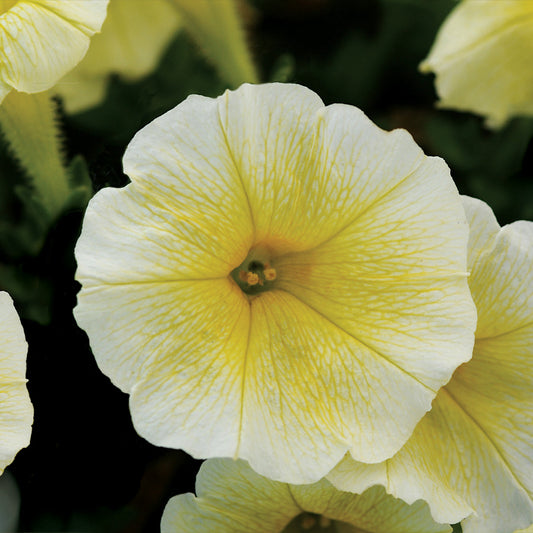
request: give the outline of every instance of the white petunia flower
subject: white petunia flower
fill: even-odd
[[[128,147],[123,166],[133,183],[122,189],[103,189],[90,201],[76,253],[81,290],[74,316],[88,333],[98,365],[118,387],[131,394],[130,407],[137,432],[155,444],[183,449],[196,457],[244,457],[259,473],[288,482],[312,482],[321,478],[348,452],[360,461],[375,462],[388,458],[403,445],[457,366],[471,358],[476,315],[466,280],[466,248],[468,229],[460,198],[443,160],[425,156],[406,131],[383,132],[355,107],[340,105],[324,106],[316,94],[300,85],[245,85],[216,99],[193,96],[140,131]]]

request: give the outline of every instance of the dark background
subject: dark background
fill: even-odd
[[[20,532],[49,532],[149,533],[159,531],[159,521],[165,504],[172,495],[193,490],[195,475],[200,463],[181,451],[156,448],[135,434],[129,417],[128,400],[97,368],[84,332],[76,326],[72,313],[79,287],[74,280],[75,265],[73,249],[81,227],[83,209],[73,209],[58,220],[46,235],[42,251],[33,254],[13,236],[28,223],[28,214],[15,188],[23,178],[4,145],[0,143],[0,289],[11,293],[21,317],[29,345],[27,383],[36,413],[30,447],[21,451],[7,470],[16,478],[21,494]],[[291,81],[311,87],[328,104],[336,102],[357,105],[382,128],[406,127],[428,155],[439,155],[447,161],[460,192],[483,199],[490,204],[502,224],[521,218],[533,219],[532,146],[533,120],[515,119],[499,132],[485,130],[482,119],[472,115],[435,109],[434,77],[418,73],[417,64],[426,56],[440,24],[455,3],[451,0],[254,0],[246,11],[249,44],[263,81]],[[217,96],[227,87],[185,33],[180,32],[168,48],[156,71],[136,84],[113,78],[106,99],[98,108],[73,116],[63,116],[65,150],[69,159],[80,153],[85,159],[94,191],[107,186],[122,186],[128,182],[121,169],[121,159],[127,143],[140,128],[193,93]]]

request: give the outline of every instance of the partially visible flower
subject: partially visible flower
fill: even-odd
[[[202,465],[196,481],[197,497],[190,493],[173,497],[166,506],[161,523],[161,533],[294,533],[308,531],[355,533],[437,533],[452,532],[448,525],[437,524],[433,521],[424,502],[418,502],[411,506],[386,494],[382,487],[374,487],[359,495],[338,491],[325,479],[311,485],[291,485],[270,480],[257,474],[243,461],[235,461],[228,459],[210,459]]]
[[[116,73],[128,80],[133,81],[149,73],[156,65],[165,49],[181,24],[177,10],[169,0],[110,0],[107,17],[102,27],[102,32],[93,38],[87,55],[76,68],[67,74],[54,89],[64,100],[66,111],[73,113],[82,111],[96,105],[104,98],[110,74]]]
[[[400,452],[387,462],[377,465],[359,464],[348,458],[341,462],[328,477],[338,488],[358,492],[377,482],[383,484],[390,493],[409,502],[422,498],[428,502],[435,520],[445,522],[455,522],[476,511],[463,521],[463,532],[512,533],[533,523],[533,223],[521,221],[500,228],[490,208],[481,201],[463,197],[471,229],[469,248],[470,287],[478,310],[478,324],[473,360],[458,368],[451,380],[438,394],[431,410],[416,428],[411,438]]]
[[[99,30],[105,18],[108,0],[3,0],[0,4],[0,103],[12,89],[22,92],[31,93],[44,91],[50,88],[82,59],[88,49],[90,37]]]
[[[425,72],[432,71],[436,72],[436,87],[441,107],[469,111],[486,116],[488,126],[499,127],[509,118],[516,115],[533,115],[533,69],[530,61],[533,56],[533,0],[462,0],[443,23],[427,59],[419,67]]]
[[[357,108],[341,105],[325,106],[314,92],[294,84],[245,85],[216,99],[193,96],[140,131],[128,147],[123,166],[133,182],[123,189],[101,189],[90,202],[76,249],[78,264],[77,279],[83,284],[74,316],[88,333],[98,365],[118,387],[131,394],[130,406],[136,430],[154,444],[184,449],[196,457],[238,457],[247,459],[259,473],[288,482],[312,482],[322,478],[348,451],[360,461],[374,462],[388,458],[403,445],[457,366],[471,358],[476,317],[466,278],[466,249],[468,228],[459,196],[443,160],[425,156],[406,131],[382,132]]]
[[[27,346],[21,324],[10,297],[6,292],[0,292],[0,475],[6,466],[12,462],[16,454],[21,448],[26,447],[29,443],[33,418],[33,409],[26,386],[25,378]]]

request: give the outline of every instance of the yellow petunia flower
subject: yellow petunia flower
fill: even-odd
[[[67,111],[73,113],[82,111],[98,104],[104,98],[110,73],[116,73],[131,81],[138,79],[147,74],[155,67],[165,49],[181,24],[179,15],[169,0],[110,0],[107,17],[102,27],[102,33],[93,37],[88,53],[78,66],[64,77],[55,89],[63,99]]]
[[[21,324],[10,297],[6,292],[0,292],[0,337],[1,341],[0,356],[0,475],[6,466],[12,462],[17,452],[29,444],[33,417],[33,408],[27,391],[25,378],[27,346]]]
[[[243,461],[234,461],[227,459],[210,459],[202,465],[196,481],[197,497],[190,493],[174,497],[167,503],[161,523],[161,533],[295,533],[299,532],[320,533],[438,533],[451,532],[450,526],[433,522],[425,502],[418,502],[411,506],[386,494],[382,487],[374,487],[359,495],[338,491],[325,479],[311,485],[292,485],[270,480],[257,474]]]
[[[133,182],[123,189],[102,189],[90,202],[76,251],[81,289],[74,315],[87,332],[98,364],[117,386],[131,394],[130,406],[135,427],[142,436],[159,445],[184,449],[195,457],[238,457],[247,459],[258,473],[287,482],[314,482],[322,477],[349,451],[358,461],[375,462],[388,458],[401,447],[458,365],[470,359],[476,317],[466,278],[466,248],[468,229],[461,201],[443,160],[425,156],[406,131],[382,132],[358,108],[342,105],[325,106],[314,92],[294,84],[245,85],[216,99],[193,96],[137,133],[124,155],[124,169]]]
[[[490,208],[481,201],[465,197],[464,202],[471,229],[469,252],[470,285],[478,311],[478,325],[473,357],[470,362],[458,368],[451,381],[439,392],[431,410],[416,428],[411,438],[398,454],[385,463],[374,465],[358,464],[346,457],[328,477],[339,489],[358,492],[377,482],[383,484],[388,492],[409,502],[422,498],[428,502],[435,520],[443,522],[456,522],[475,512],[463,521],[463,533],[512,533],[533,523],[533,223],[522,221],[500,228]]]
[[[499,127],[510,117],[517,115],[533,115],[533,69],[531,65],[533,54],[533,0],[463,0],[455,8],[444,23],[428,56],[421,66],[423,72],[433,71],[436,75],[436,88],[442,107],[474,112],[486,116],[488,126]]]
[[[0,64],[0,103],[12,89],[22,92],[31,93],[40,92],[50,88],[82,59],[88,49],[90,37],[99,30],[105,18],[108,0],[0,0],[0,49],[2,56]]]

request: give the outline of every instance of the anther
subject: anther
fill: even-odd
[[[266,281],[272,281],[276,279],[277,275],[276,270],[268,265],[265,265],[265,269],[263,270],[263,274]]]
[[[262,285],[261,281],[257,273],[251,272],[246,272],[246,282],[251,286],[257,285],[258,283]]]

